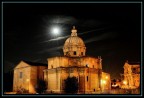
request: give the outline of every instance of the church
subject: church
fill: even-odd
[[[140,88],[140,63],[138,62],[130,62],[126,61],[123,67],[124,69],[124,74],[122,74],[123,78],[123,83],[121,87],[121,88],[126,89],[131,89]]]
[[[102,67],[102,60],[101,56],[95,57],[86,56],[86,47],[84,42],[78,35],[75,26],[73,26],[70,37],[66,39],[65,44],[64,42],[63,50],[64,56],[59,56],[48,58],[47,59],[47,64],[34,63],[25,61],[21,61],[14,69],[13,89],[13,91],[17,91],[19,88],[23,88],[29,91],[29,93],[36,93],[35,88],[37,85],[37,81],[38,79],[42,79],[46,81],[47,83],[47,92],[64,93],[65,83],[64,81],[69,77],[76,77],[78,80],[78,93],[85,94],[89,93],[102,91],[111,89],[111,83],[110,74],[103,72]]]

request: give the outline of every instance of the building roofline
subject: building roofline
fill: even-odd
[[[43,63],[33,62],[24,60],[22,61],[30,65],[31,66],[48,66],[48,65]]]

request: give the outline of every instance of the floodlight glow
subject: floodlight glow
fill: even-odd
[[[127,83],[128,82],[124,80],[123,83],[124,84],[126,85]]]
[[[101,84],[106,84],[106,81],[105,80],[101,80]]]

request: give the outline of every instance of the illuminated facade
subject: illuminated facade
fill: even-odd
[[[129,89],[138,88],[140,85],[140,64],[138,63],[128,63],[128,61],[124,64],[124,65],[123,69],[124,67],[124,72],[123,77],[124,75],[123,86],[122,84],[121,88]]]
[[[73,77],[71,76],[77,77],[78,81],[78,92],[81,93],[88,93],[100,91],[107,89],[107,90],[111,89],[110,76],[108,73],[104,73],[102,69],[102,60],[100,56],[98,58],[94,57],[86,56],[86,49],[85,45],[83,41],[77,34],[77,30],[73,27],[71,35],[65,42],[63,48],[64,56],[54,57],[52,57],[47,59],[48,63],[48,67],[47,68],[44,66],[40,73],[43,71],[43,76],[45,81],[47,81],[47,92],[63,93],[64,92],[65,82],[64,84],[65,78],[66,80],[68,76]],[[33,88],[37,85],[36,84],[36,79],[30,79],[38,76],[38,71],[33,71],[31,72],[29,68],[29,71],[25,71],[25,73],[29,74],[32,73],[32,75],[28,75],[31,82],[31,80],[35,81],[35,82],[32,83],[33,87]],[[17,82],[15,82],[16,80],[20,78],[16,77],[21,73],[16,73],[17,69],[17,66],[14,71],[15,71],[14,78],[14,89],[19,85],[21,85]],[[21,69],[24,69],[22,66]],[[24,84],[23,87],[26,87]],[[35,93],[34,89],[33,92],[34,93]],[[27,80],[25,79],[24,79],[22,80]]]
[[[21,90],[26,90],[30,92],[28,93],[36,93],[35,89],[36,89],[38,79],[42,79],[43,81],[43,74],[44,76],[43,71],[45,69],[47,69],[47,64],[34,63],[25,61],[21,61],[14,69],[14,73],[13,86],[13,91],[19,91],[24,92]]]
[[[83,41],[80,37],[77,36],[77,31],[74,26],[73,29],[70,31],[72,32],[70,37],[65,41],[63,48],[64,56],[60,57],[55,57],[49,58],[47,59],[48,63],[48,69],[46,70],[44,70],[44,78],[47,82],[48,80],[48,87],[47,91],[49,92],[53,91],[54,92],[60,93],[59,92],[63,93],[64,89],[65,86],[64,81],[68,76],[72,77],[73,76],[78,78],[79,89],[78,90],[79,93],[83,93],[96,92],[103,89],[110,89],[110,75],[107,73],[102,72],[102,61],[101,57],[96,58],[94,57],[85,56],[86,54],[86,49],[85,45]],[[102,82],[101,84],[101,80],[105,82],[104,83]],[[106,80],[105,78],[106,76]]]

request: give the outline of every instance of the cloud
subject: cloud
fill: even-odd
[[[45,43],[49,42],[54,41],[62,40],[67,38],[71,36],[69,35],[67,36],[59,37],[52,39],[40,42],[38,43]],[[100,31],[105,29],[107,28],[98,28],[100,29],[96,29],[83,32],[79,33],[78,34],[78,35],[82,35],[92,32],[96,31]]]
[[[115,38],[117,36],[116,33],[112,32],[108,33],[110,32],[108,32],[103,34],[102,35],[93,37],[85,41],[84,40],[85,44],[88,43],[96,41],[98,41],[111,38]]]
[[[107,33],[105,33],[99,36],[96,36],[84,41],[85,43],[86,44],[92,42],[106,39],[111,38],[112,38],[116,37],[116,33],[115,35],[114,32],[109,33],[108,31]],[[63,48],[63,44],[62,46],[55,47],[47,49],[45,49],[39,52],[37,52],[38,54],[50,52],[62,49]],[[44,43],[45,42],[49,42],[57,40],[61,40],[66,38],[69,36],[64,36],[66,37],[60,37],[55,39],[51,39],[47,41],[42,42]],[[83,34],[83,33],[82,32],[82,34]],[[113,35],[113,36],[112,37],[112,35]]]
[[[100,20],[102,21],[93,19],[89,19],[87,20],[81,20],[81,26],[86,27],[96,27],[101,25],[105,25],[109,23],[105,21]]]
[[[92,32],[96,31],[100,31],[105,29],[107,28],[97,28],[99,29],[95,29],[83,32],[79,33],[78,34],[78,35],[82,35]]]
[[[70,36],[66,36],[62,37],[59,37],[52,39],[40,42],[38,43],[43,43],[48,42],[60,40],[68,38]]]
[[[43,19],[43,20],[47,25],[52,24],[73,24],[77,22],[77,21],[74,17],[70,16],[59,15],[53,16],[55,15],[47,15],[49,16],[45,16]]]
[[[49,52],[50,54],[50,52],[58,50],[63,48],[63,46],[60,46],[51,48],[47,49],[44,49],[39,52],[36,53],[38,54],[45,53]]]
[[[35,59],[30,61],[34,62],[38,62],[42,60],[40,59]]]

